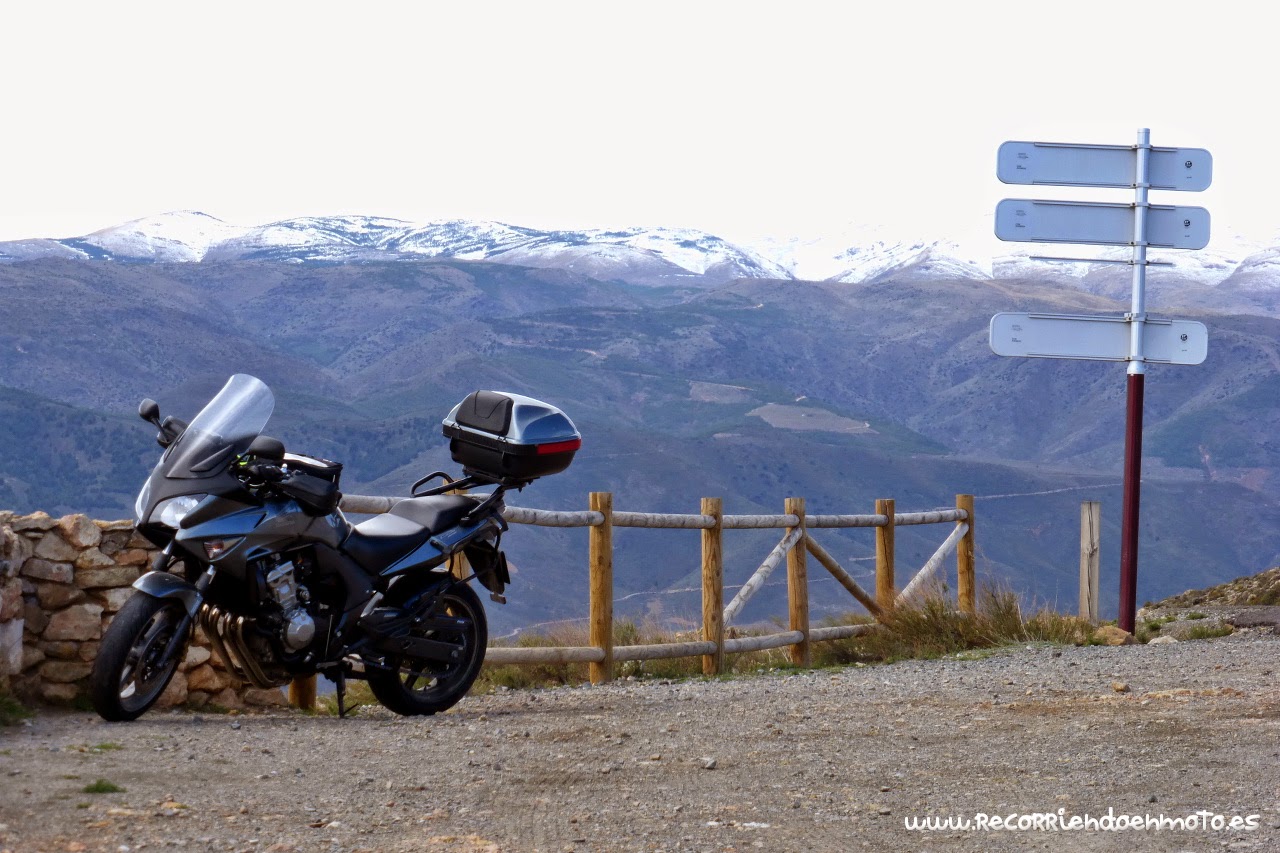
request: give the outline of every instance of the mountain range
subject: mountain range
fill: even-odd
[[[292,447],[345,462],[345,491],[401,495],[422,473],[451,466],[439,421],[452,405],[476,387],[515,391],[554,402],[573,416],[587,442],[568,472],[537,482],[512,503],[556,509],[582,509],[588,491],[613,491],[618,509],[691,513],[702,496],[724,496],[726,512],[778,512],[785,496],[806,496],[810,512],[870,512],[876,497],[895,497],[901,512],[945,506],[961,491],[978,496],[980,565],[988,578],[1067,609],[1074,607],[1080,500],[1104,501],[1104,592],[1117,564],[1125,375],[1122,365],[994,357],[986,343],[987,321],[998,311],[1116,314],[1128,310],[1128,269],[1109,265],[1052,265],[1013,253],[983,267],[944,242],[776,240],[742,246],[699,232],[662,229],[554,232],[472,221],[415,225],[388,219],[333,217],[240,229],[199,213],[161,215],[77,238],[0,242],[0,288],[8,321],[0,329],[0,507],[124,517],[157,450],[133,410],[144,395],[159,400],[164,411],[188,418],[234,371],[258,374],[277,391],[277,410],[269,429]],[[1149,273],[1149,310],[1206,323],[1211,355],[1200,367],[1153,366],[1147,382],[1140,598],[1157,599],[1280,564],[1280,321],[1275,247],[1238,245],[1239,251],[1201,252]],[[518,575],[509,607],[492,614],[496,631],[582,614],[586,543],[582,531],[514,528],[508,546]],[[617,589],[634,615],[678,624],[699,614],[696,536],[627,529],[618,533]],[[831,552],[867,582],[875,545],[863,530],[819,536]],[[743,533],[725,540],[731,582],[742,583],[772,546],[768,535]],[[927,527],[899,530],[899,554],[905,565],[923,563],[946,533]],[[814,581],[816,612],[848,608],[838,587]],[[786,610],[773,586],[743,615],[758,620]]]
[[[1030,277],[1102,292],[1129,286],[1129,271],[1107,261],[1127,260],[1128,249],[1098,250],[1101,263],[1047,263],[1033,259],[1035,252],[1014,246],[995,256],[988,246],[964,245],[948,240],[921,241],[892,238],[872,227],[850,227],[822,237],[755,239],[738,243],[693,229],[641,228],[606,230],[549,231],[493,222],[455,220],[416,224],[388,218],[352,216],[294,219],[258,226],[235,226],[198,211],[179,211],[141,219],[74,238],[48,238],[0,242],[0,262],[52,258],[147,263],[238,261],[276,261],[296,263],[356,263],[452,259],[566,270],[599,280],[648,284],[713,286],[741,278],[865,283],[909,273],[916,279],[955,280],[1021,279]],[[1227,235],[1200,252],[1169,251],[1152,258],[1158,265],[1150,277],[1156,287],[1168,283],[1204,290],[1205,299],[1253,292],[1276,293],[1280,246]]]

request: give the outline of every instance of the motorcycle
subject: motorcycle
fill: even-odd
[[[159,405],[147,398],[139,407],[140,417],[156,426],[163,454],[143,486],[135,504],[136,529],[160,550],[150,571],[141,576],[104,635],[90,675],[90,697],[97,714],[110,721],[135,720],[154,704],[173,678],[198,624],[229,673],[260,688],[277,688],[298,677],[320,674],[335,682],[339,714],[343,715],[347,679],[364,679],[380,704],[401,715],[430,715],[450,708],[466,694],[480,671],[487,645],[486,610],[468,581],[475,580],[500,604],[510,577],[501,543],[505,492],[568,468],[582,440],[569,417],[554,406],[517,394],[477,390],[455,406],[443,423],[453,460],[464,468],[461,480],[438,470],[422,478],[387,512],[353,525],[339,508],[341,463],[287,451],[280,440],[261,434],[275,407],[272,391],[258,378],[236,373],[190,423],[160,415]],[[489,494],[458,494],[491,486]],[[468,566],[465,578],[449,568]]]

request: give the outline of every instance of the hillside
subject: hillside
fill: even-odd
[[[406,262],[306,263],[248,260],[142,263],[49,259],[0,264],[0,291],[15,322],[0,328],[0,434],[9,440],[0,464],[0,506],[123,517],[156,451],[148,429],[132,415],[139,398],[153,396],[165,412],[187,417],[233,372],[253,372],[275,388],[278,409],[269,429],[293,447],[346,462],[346,492],[401,494],[423,473],[450,465],[438,422],[457,400],[479,387],[523,392],[559,404],[575,419],[587,442],[571,470],[535,484],[510,502],[548,508],[583,509],[589,491],[613,491],[619,509],[692,512],[701,496],[722,495],[727,512],[777,512],[788,495],[807,497],[811,512],[869,512],[876,498],[893,497],[904,512],[949,505],[960,491],[978,496],[980,571],[1050,603],[1075,601],[1079,501],[1104,501],[1104,591],[1116,586],[1124,375],[1119,365],[995,358],[986,345],[987,321],[996,311],[1122,312],[1122,304],[1106,296],[1030,280],[917,277],[910,269],[867,283],[754,279],[666,287],[601,281],[570,270],[450,258]],[[1204,310],[1188,315],[1210,326],[1210,358],[1202,367],[1153,367],[1148,383],[1139,600],[1209,585],[1280,563],[1280,447],[1266,428],[1280,413],[1280,320]],[[509,606],[492,614],[496,629],[585,614],[585,566],[585,532],[515,528],[506,541],[518,573]],[[693,534],[621,531],[616,579],[625,607],[676,623],[701,611],[694,589],[698,545]],[[726,540],[730,584],[744,580],[773,545],[768,536],[744,532]],[[822,534],[831,553],[869,578],[873,541],[865,532]],[[922,564],[945,535],[938,527],[899,532],[899,559]],[[766,589],[743,616],[752,621],[784,612],[777,587]],[[848,602],[832,581],[816,581],[815,612],[832,612]]]
[[[1204,589],[1191,589],[1158,602],[1152,607],[1165,609],[1201,605],[1232,605],[1265,606],[1280,604],[1280,566],[1265,571],[1236,579]]]

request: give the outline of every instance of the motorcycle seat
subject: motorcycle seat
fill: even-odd
[[[367,570],[376,573],[389,566],[424,543],[431,537],[455,525],[470,511],[480,504],[472,497],[443,495],[402,500],[386,513],[378,515],[353,527],[341,548]]]
[[[472,497],[457,495],[434,496],[404,499],[395,504],[387,514],[408,520],[421,526],[434,535],[454,526],[469,512],[478,506],[480,501]]]

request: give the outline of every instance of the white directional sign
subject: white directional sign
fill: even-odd
[[[1018,241],[1112,245],[1134,245],[1136,207],[1132,204],[1006,199],[997,204],[995,220],[995,236],[1004,241]],[[1201,207],[1149,205],[1146,220],[1146,245],[1156,248],[1201,249],[1209,242],[1210,221],[1209,212]]]
[[[995,354],[1005,356],[1127,361],[1130,355],[1130,321],[1123,317],[1024,313],[998,313],[992,319],[990,325],[990,346]],[[1200,322],[1148,318],[1145,323],[1143,333],[1143,349],[1146,362],[1193,365],[1202,363],[1207,355],[1208,336],[1206,327]]]
[[[998,148],[997,176],[1003,183],[1131,188],[1136,187],[1137,147],[1124,146],[1008,141]],[[1150,189],[1188,191],[1203,191],[1209,187],[1212,179],[1212,157],[1206,149],[1150,147],[1147,182]]]

